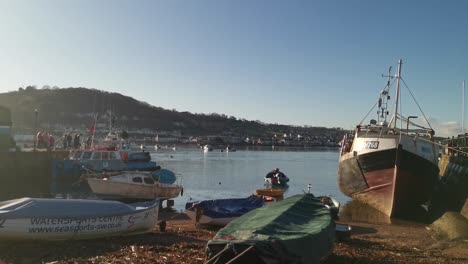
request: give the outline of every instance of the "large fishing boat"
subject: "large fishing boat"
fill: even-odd
[[[370,205],[383,212],[390,217],[403,214],[407,211],[426,202],[439,176],[438,161],[439,147],[433,142],[434,132],[425,115],[421,112],[429,128],[418,125],[414,122],[416,116],[403,117],[399,111],[401,110],[400,85],[404,81],[401,76],[402,60],[398,64],[398,71],[396,76],[391,76],[391,66],[389,70],[387,83],[374,107],[378,105],[377,120],[373,119],[366,125],[362,124],[366,118],[357,126],[354,134],[345,135],[342,142],[339,161],[338,184],[341,191],[346,195]],[[391,115],[386,107],[390,104],[389,91],[396,79],[394,105]],[[391,117],[388,123],[386,117]],[[412,94],[408,87],[409,94]]]

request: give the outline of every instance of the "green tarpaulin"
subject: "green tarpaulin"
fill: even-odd
[[[271,205],[254,210],[229,223],[226,227],[220,230],[213,239],[208,242],[207,247],[208,258],[212,257],[229,245],[230,249],[224,252],[217,263],[223,263],[250,246],[254,247],[240,259],[238,263],[281,263],[319,263],[320,259],[332,252],[335,235],[335,225],[331,217],[330,212],[319,199],[315,198],[312,194],[297,195]]]

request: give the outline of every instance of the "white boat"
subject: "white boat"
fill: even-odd
[[[438,158],[439,148],[434,141],[434,132],[426,118],[429,129],[415,123],[416,116],[403,117],[401,113],[400,94],[400,86],[402,61],[399,60],[397,76],[392,76],[390,66],[386,87],[380,92],[380,97],[374,106],[378,107],[377,114],[377,120],[373,119],[367,124],[361,124],[365,119],[357,126],[354,135],[347,135],[343,138],[339,161],[338,186],[343,194],[370,205],[391,217],[409,212],[428,200],[433,189],[438,180],[439,175]],[[388,108],[390,97],[389,91],[392,77],[396,79],[396,89],[393,110],[389,123],[386,119],[390,116]]]
[[[228,146],[227,146],[225,150],[227,152],[234,152],[237,150],[235,148]]]
[[[158,198],[163,199],[168,199],[178,197],[182,190],[182,186],[175,184],[167,184],[155,181],[152,175],[152,172],[132,171],[123,171],[125,172],[108,173],[104,173],[92,175],[87,175],[87,181],[93,193],[103,196],[120,198],[139,199],[154,199]]]
[[[136,170],[145,170],[149,171],[158,169],[157,164],[151,160],[150,152],[115,150],[108,150],[90,149],[88,150],[82,150],[70,151],[69,160],[77,162],[86,168],[93,171],[113,171]]]
[[[203,147],[203,150],[206,154],[206,152],[213,151],[213,148],[209,145],[208,144]]]
[[[139,206],[134,206],[114,201],[67,199],[21,198],[0,203],[0,240],[69,240],[86,239],[142,233],[149,231],[156,225],[158,220],[159,200],[148,202]]]

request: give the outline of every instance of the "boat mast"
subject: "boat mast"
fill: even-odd
[[[463,80],[462,85],[462,119],[461,123],[462,127],[461,126],[462,134],[466,133],[464,131],[464,120],[465,108],[464,103],[465,105],[465,80]]]
[[[400,91],[400,86],[401,70],[402,60],[400,59],[398,63],[398,68],[397,72],[398,72],[396,77],[397,79],[396,89],[395,96],[395,102],[394,109],[393,122],[392,127],[395,128],[396,128],[397,124],[398,114],[398,106]]]
[[[380,124],[386,126],[387,124],[387,119],[388,113],[389,113],[387,109],[389,98],[388,92],[390,88],[390,82],[392,77],[391,74],[392,66],[390,66],[388,70],[388,75],[384,77],[387,77],[387,84],[384,90],[382,90],[378,103],[379,109],[377,113],[378,115],[378,120]],[[383,119],[381,122],[381,118]]]
[[[112,132],[112,111],[110,111],[109,114],[109,134],[113,133]]]

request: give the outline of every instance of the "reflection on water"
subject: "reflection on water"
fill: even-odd
[[[411,223],[430,223],[428,212],[422,207],[413,208],[407,212],[403,215],[396,218],[391,218],[382,212],[368,205],[358,201],[352,200],[341,206],[339,216],[340,221],[351,222],[358,222],[376,224],[388,224],[407,225]]]

